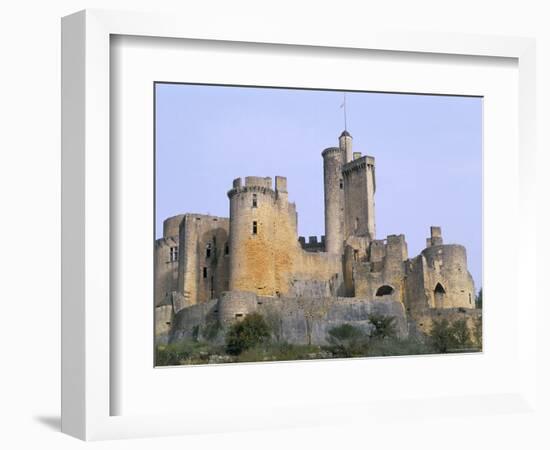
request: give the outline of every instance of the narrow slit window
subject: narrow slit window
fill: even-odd
[[[257,194],[253,194],[252,199],[252,208],[257,208]]]
[[[252,228],[252,232],[255,236],[257,234],[258,228],[257,221],[253,221]]]
[[[179,247],[175,246],[176,247],[170,247],[170,251],[169,260],[170,262],[174,262],[178,261],[179,253]]]
[[[343,180],[340,180],[339,185],[340,189],[343,189]]]
[[[229,244],[226,243],[225,245],[225,249],[224,251],[225,255],[228,255],[229,253]]]
[[[208,243],[206,247],[206,258],[209,258],[211,255],[211,251],[212,247],[210,243]]]
[[[207,278],[208,276],[208,271],[207,267],[203,267],[203,278]]]

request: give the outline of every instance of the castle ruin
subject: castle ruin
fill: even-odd
[[[191,328],[211,319],[229,323],[253,311],[278,312],[292,341],[321,341],[323,323],[357,322],[364,325],[367,313],[374,310],[399,317],[401,334],[407,334],[412,324],[424,331],[435,314],[467,313],[475,308],[475,286],[467,267],[466,248],[457,244],[444,244],[440,227],[432,226],[424,248],[418,256],[409,257],[405,235],[391,235],[383,239],[376,239],[375,206],[376,174],[374,157],[353,151],[353,137],[346,130],[339,136],[339,146],[325,149],[322,153],[324,173],[325,236],[308,238],[298,236],[296,204],[289,201],[286,177],[276,176],[274,184],[272,178],[252,176],[235,179],[228,194],[230,218],[187,213],[164,220],[163,237],[155,241],[155,335],[164,339],[188,336]]]

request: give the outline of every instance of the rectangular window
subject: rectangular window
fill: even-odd
[[[229,253],[229,246],[226,242],[225,247],[225,255],[228,255]]]
[[[212,247],[210,243],[208,243],[206,247],[206,258],[209,258],[211,255],[211,249]]]
[[[253,194],[252,201],[252,208],[256,208],[257,206],[257,194]]]
[[[257,221],[253,221],[252,232],[255,236],[257,233]]]
[[[208,274],[208,272],[207,267],[203,267],[203,278],[207,278]]]
[[[169,261],[172,262],[178,261],[179,253],[179,247],[175,246],[177,247],[170,247]]]
[[[340,180],[339,186],[341,190],[342,188],[343,190],[343,180]]]

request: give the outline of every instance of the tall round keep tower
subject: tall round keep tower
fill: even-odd
[[[344,210],[344,189],[342,173],[342,166],[344,162],[345,154],[345,150],[339,147],[331,147],[324,150],[322,153],[324,169],[324,189],[325,211],[325,248],[326,252],[336,254],[343,254]]]
[[[273,238],[276,213],[276,194],[272,187],[272,179],[268,177],[246,177],[244,187],[239,177],[233,181],[233,188],[227,193],[230,200],[230,244],[229,248],[230,258],[229,291],[244,291],[253,292],[259,295],[276,295],[275,277],[274,250]]]

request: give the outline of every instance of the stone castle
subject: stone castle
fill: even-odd
[[[440,227],[432,226],[423,251],[417,256],[409,257],[405,235],[390,235],[383,239],[376,239],[375,212],[376,174],[374,157],[353,151],[352,135],[345,131],[339,136],[339,146],[326,148],[322,153],[324,169],[325,236],[304,238],[297,235],[297,211],[295,203],[289,202],[286,177],[276,176],[274,186],[271,178],[253,176],[235,179],[229,192],[229,218],[187,213],[164,220],[163,236],[155,242],[155,333],[159,339],[175,339],[189,336],[192,330],[211,320],[229,323],[253,311],[276,313],[286,339],[297,342],[322,342],[326,325],[350,322],[365,325],[370,311],[397,316],[401,335],[407,335],[411,328],[426,330],[434,314],[471,314],[475,307],[475,286],[468,269],[465,247],[455,244],[444,244]]]

